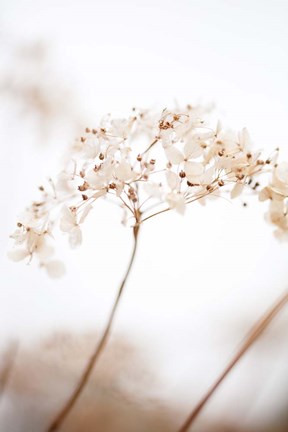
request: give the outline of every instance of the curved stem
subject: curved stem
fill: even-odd
[[[285,293],[270,310],[263,315],[259,320],[251,329],[244,340],[239,350],[235,355],[215,382],[208,391],[199,402],[183,424],[177,432],[187,432],[194,422],[196,418],[200,413],[206,404],[213,395],[222,382],[246,352],[256,340],[263,332],[268,326],[273,319],[284,306],[288,301],[288,292]]]
[[[137,223],[133,229],[133,237],[134,241],[133,248],[129,263],[126,272],[118,290],[118,292],[115,299],[106,325],[103,333],[81,376],[75,389],[66,403],[51,424],[47,430],[47,432],[57,431],[65,420],[74,406],[88,382],[92,372],[98,359],[101,355],[108,341],[109,336],[114,319],[122,294],[129,275],[135,258],[138,242],[139,226]]]

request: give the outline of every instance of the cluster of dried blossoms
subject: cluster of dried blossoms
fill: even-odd
[[[184,110],[170,111],[166,109],[160,113],[133,109],[129,119],[116,119],[106,116],[95,129],[86,129],[82,137],[76,141],[70,150],[71,161],[59,175],[55,182],[50,181],[48,188],[40,187],[41,199],[30,206],[23,217],[19,219],[17,230],[12,235],[17,247],[10,252],[10,257],[17,261],[27,258],[29,262],[34,255],[53,278],[63,273],[63,263],[52,258],[53,252],[50,242],[56,225],[68,236],[71,247],[79,246],[82,239],[81,226],[92,209],[95,201],[101,198],[111,199],[124,209],[123,221],[135,227],[150,218],[171,209],[183,214],[187,204],[196,201],[204,204],[206,199],[213,196],[219,196],[226,191],[234,198],[245,192],[257,194],[260,200],[270,200],[270,207],[267,217],[277,228],[276,234],[287,236],[288,230],[287,202],[288,194],[288,163],[277,163],[278,149],[267,159],[262,158],[260,152],[253,152],[246,128],[237,134],[223,129],[220,122],[214,130],[203,119],[205,112],[202,108],[187,106]],[[270,173],[271,181],[267,180],[267,186],[261,189],[256,177],[264,173]]]

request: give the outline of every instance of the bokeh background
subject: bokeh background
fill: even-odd
[[[93,127],[104,113],[111,112],[115,117],[129,115],[132,106],[160,108],[199,103],[215,106],[216,115],[226,125],[237,129],[248,128],[255,144],[268,154],[278,145],[281,149],[280,157],[287,160],[288,77],[288,5],[287,1],[181,0],[176,2],[141,0],[76,1],[72,0],[0,0],[0,50],[1,231],[0,348],[4,354],[12,340],[18,343],[12,374],[0,401],[0,432],[39,432],[45,423],[45,415],[59,405],[76,378],[104,323],[130,253],[130,232],[120,224],[121,214],[111,206],[98,205],[84,229],[84,243],[80,250],[71,252],[65,242],[59,238],[59,249],[67,267],[67,275],[59,281],[51,280],[38,268],[9,262],[6,256],[9,234],[14,230],[17,216],[30,201],[47,177],[57,173],[65,149],[85,126]],[[138,257],[115,323],[113,340],[116,345],[115,363],[124,358],[125,368],[135,367],[138,372],[122,376],[123,386],[138,395],[142,408],[149,399],[167,409],[164,415],[173,431],[222,369],[252,324],[287,288],[287,262],[288,244],[278,242],[264,219],[265,205],[254,201],[244,210],[241,201],[218,200],[203,208],[197,204],[190,207],[184,218],[172,213],[151,220],[143,229]],[[283,431],[288,430],[288,311],[284,310],[223,384],[195,426],[199,431],[218,430]],[[112,360],[112,378],[106,379],[104,364],[98,378],[112,388],[120,375]],[[55,334],[65,335],[50,343],[55,351],[48,363],[44,341],[53,340]],[[131,429],[116,422],[113,431],[141,431],[139,424]],[[40,386],[31,392],[31,377],[34,373]],[[45,374],[54,379],[47,388],[44,378]],[[142,430],[161,430],[151,424]],[[59,353],[67,342],[67,353]],[[63,379],[62,370],[71,371]],[[138,354],[129,356],[130,349]],[[125,416],[132,412],[126,407]],[[117,346],[123,344],[119,354]]]

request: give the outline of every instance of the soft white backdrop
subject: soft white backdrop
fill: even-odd
[[[271,151],[278,145],[287,159],[288,77],[288,5],[286,1],[180,0],[176,2],[123,0],[89,1],[60,0],[40,1],[1,0],[0,30],[2,57],[1,74],[13,69],[13,59],[9,54],[17,44],[26,44],[41,40],[49,47],[49,68],[42,70],[43,86],[55,74],[59,84],[71,91],[71,105],[85,126],[93,126],[96,118],[108,112],[125,117],[132,106],[163,108],[178,103],[214,103],[224,124],[237,128],[248,127],[256,147]],[[166,388],[158,390],[166,398],[185,400],[188,408],[191,400],[200,395],[221,369],[254,320],[287,288],[287,262],[288,244],[279,244],[273,237],[271,228],[262,220],[266,205],[255,202],[245,210],[240,203],[221,200],[203,208],[197,205],[190,208],[184,218],[171,214],[163,215],[147,224],[142,233],[138,258],[115,324],[115,328],[130,335],[143,351],[148,351],[166,379]],[[56,172],[60,157],[75,133],[75,122],[65,118],[47,139],[31,121],[17,113],[12,104],[8,106],[1,100],[1,263],[0,322],[1,345],[12,337],[25,341],[61,328],[81,330],[98,328],[104,321],[129,255],[129,231],[120,225],[120,214],[112,207],[98,204],[84,231],[84,247],[72,253],[62,242],[60,247],[68,269],[67,276],[58,282],[51,281],[37,268],[8,262],[6,258],[7,237],[14,228],[17,215],[33,197],[36,188],[46,176]],[[227,407],[239,418],[251,403],[250,399],[239,402],[237,398],[246,392],[256,369],[260,370],[254,386],[261,395],[252,408],[251,422],[264,412],[277,414],[281,404],[286,404],[282,383],[287,386],[287,310],[270,331],[269,345],[276,334],[276,342],[267,351],[267,343],[258,343],[220,393],[213,407],[221,413]],[[14,68],[14,73],[21,75],[21,69]]]

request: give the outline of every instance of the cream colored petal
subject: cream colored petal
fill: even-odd
[[[258,196],[259,200],[260,201],[264,201],[270,199],[271,199],[272,195],[272,192],[270,188],[268,187],[264,187],[266,188],[263,188],[260,192]]]
[[[167,183],[170,189],[173,190],[179,189],[181,181],[180,182],[180,177],[175,173],[169,170],[167,171],[166,172],[166,177]]]
[[[162,194],[161,189],[161,187],[156,183],[152,183],[148,182],[150,183],[145,183],[143,186],[143,188],[149,197],[151,197],[161,199]]]
[[[184,160],[184,156],[177,148],[173,146],[170,146],[165,149],[165,153],[167,158],[170,163],[179,165]]]
[[[93,208],[91,204],[87,205],[86,205],[85,209],[83,211],[79,220],[79,224],[85,223],[84,222],[85,220],[88,215]]]
[[[185,200],[182,194],[175,193],[171,192],[172,193],[167,194],[166,199],[168,204],[171,209],[174,209],[179,213],[183,215],[186,209]]]
[[[184,163],[184,170],[187,176],[199,176],[203,174],[204,172],[204,168],[203,164],[196,162],[188,161]]]
[[[122,181],[128,181],[132,176],[132,169],[130,164],[126,161],[122,161],[115,169],[114,171],[117,178]]]
[[[65,266],[63,262],[59,260],[53,260],[48,262],[43,265],[49,276],[49,277],[54,278],[58,278],[62,277],[65,273]]]
[[[96,189],[99,189],[103,187],[105,183],[105,177],[99,173],[94,171],[95,170],[90,170],[85,177],[85,179],[90,186]]]
[[[230,195],[231,199],[233,199],[239,196],[242,192],[244,187],[244,183],[241,183],[237,182],[234,186],[232,190],[231,191]]]
[[[16,262],[20,261],[24,259],[30,255],[28,251],[25,249],[15,249],[8,252],[7,255],[9,259]]]
[[[279,181],[287,185],[288,187],[288,162],[282,162],[281,164],[280,162],[275,170],[275,175]]]
[[[71,232],[70,230],[69,237],[69,243],[71,247],[71,248],[75,248],[81,245],[82,241],[82,234],[81,230],[79,226],[75,226]]]
[[[64,232],[69,232],[75,227],[76,223],[76,217],[67,206],[64,206],[62,210],[62,216],[60,220],[60,229]]]
[[[200,157],[203,153],[203,148],[197,143],[193,140],[191,139],[187,141],[184,146],[184,154],[186,159],[191,159]]]

